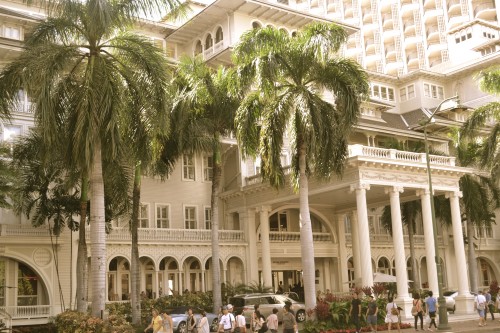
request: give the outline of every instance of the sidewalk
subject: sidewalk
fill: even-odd
[[[500,317],[497,317],[493,322],[490,318],[486,322],[487,326],[479,327],[478,324],[478,315],[449,315],[449,322],[450,330],[445,330],[441,331],[433,328],[433,332],[459,333],[457,332],[491,333],[500,333]],[[411,323],[412,328],[408,329],[402,329],[401,331],[402,333],[409,332],[415,332],[413,320],[402,320],[406,323]],[[395,331],[394,327],[391,333],[397,332],[397,328]],[[417,332],[422,332],[419,325],[419,331]],[[424,329],[429,326],[424,325]],[[378,331],[381,332],[389,332],[387,331]]]

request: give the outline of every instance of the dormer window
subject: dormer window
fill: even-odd
[[[223,41],[223,32],[221,27],[219,27],[216,32],[215,40],[216,44],[222,41]]]
[[[207,50],[213,46],[213,40],[211,35],[209,34],[208,34],[205,41],[205,50]]]
[[[252,29],[259,29],[263,26],[258,22],[254,21],[253,23],[252,21]]]
[[[202,53],[203,51],[202,45],[201,41],[198,40],[195,47],[195,53],[194,51],[195,56]]]

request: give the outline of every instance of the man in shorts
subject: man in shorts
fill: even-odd
[[[376,332],[377,330],[377,324],[378,308],[377,303],[373,295],[368,296],[370,299],[367,308],[366,316],[367,320],[367,323],[370,327],[371,332]]]

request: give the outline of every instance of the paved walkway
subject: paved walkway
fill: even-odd
[[[459,315],[449,314],[449,322],[450,330],[445,330],[441,331],[433,328],[434,332],[459,333],[457,332],[491,333],[500,333],[500,315],[495,317],[497,318],[493,321],[489,318],[486,323],[488,325],[481,327],[478,326],[478,316],[474,314],[475,315]],[[404,320],[402,322],[411,323],[413,328],[400,330],[402,333],[415,332],[415,330],[413,326],[414,322],[413,320]],[[398,331],[393,329],[391,332],[394,333]],[[424,323],[424,328],[428,327]],[[387,331],[378,331],[381,332],[389,332]],[[420,327],[418,332],[421,332]]]

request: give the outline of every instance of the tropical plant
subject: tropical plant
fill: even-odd
[[[339,57],[337,52],[346,40],[347,34],[343,28],[335,24],[316,23],[306,27],[293,36],[272,27],[251,30],[243,35],[234,51],[233,58],[238,68],[241,87],[251,86],[255,89],[246,96],[236,115],[237,135],[243,156],[261,156],[261,176],[277,188],[285,184],[285,177],[281,157],[285,134],[288,133],[292,143],[291,147],[292,157],[291,179],[294,189],[298,190],[300,205],[300,238],[306,309],[314,309],[316,303],[314,254],[311,222],[308,199],[308,189],[309,177],[313,175],[325,179],[335,174],[342,174],[347,154],[347,137],[359,117],[361,100],[368,94],[368,76],[355,61]],[[335,96],[334,100],[327,99],[325,93]]]
[[[176,0],[149,0],[115,1],[92,0],[86,1],[68,0],[61,2],[49,2],[49,17],[38,25],[26,40],[26,48],[16,60],[5,67],[0,75],[0,114],[9,114],[9,110],[15,103],[18,89],[25,89],[34,103],[35,120],[42,129],[43,141],[48,147],[57,139],[61,125],[72,129],[70,141],[72,145],[71,155],[80,167],[83,174],[89,176],[91,245],[92,315],[99,316],[104,309],[106,272],[102,267],[106,267],[105,220],[104,189],[102,159],[103,150],[112,159],[119,155],[122,140],[119,129],[122,113],[138,111],[128,104],[132,100],[137,105],[164,104],[166,96],[164,92],[168,81],[165,56],[146,38],[126,30],[142,16],[152,16],[174,8],[180,3]]]
[[[179,65],[176,82],[179,86],[179,99],[183,99],[177,106],[193,113],[190,128],[185,135],[192,137],[197,143],[196,151],[209,153],[212,167],[212,174],[204,174],[205,180],[212,180],[211,203],[211,234],[212,256],[212,289],[214,296],[213,312],[217,312],[222,304],[221,293],[220,270],[219,237],[219,194],[221,190],[221,182],[223,162],[223,148],[222,139],[234,130],[235,113],[240,104],[242,97],[240,93],[232,93],[235,77],[234,71],[220,66],[216,71],[209,67],[200,57],[182,59]]]
[[[474,138],[483,142],[483,149],[480,158],[480,165],[490,170],[495,179],[500,179],[500,102],[494,101],[475,109],[460,130],[460,137]],[[497,95],[500,95],[500,66],[494,66],[479,73],[478,77],[481,89],[486,92]],[[487,128],[487,135],[483,130]]]
[[[11,155],[11,150],[9,146],[2,143],[0,146],[0,208],[11,208],[11,203],[10,196],[15,183],[16,177],[15,170],[10,167],[9,162]]]

